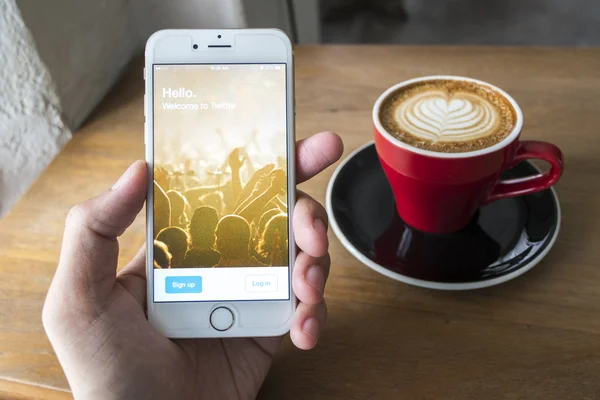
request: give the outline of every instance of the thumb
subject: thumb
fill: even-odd
[[[146,245],[143,245],[136,255],[127,266],[122,269],[118,275],[117,280],[135,299],[143,310],[146,306],[146,257]]]
[[[91,306],[95,312],[103,305],[110,294],[115,283],[119,248],[117,239],[131,224],[143,206],[146,194],[147,182],[147,173],[146,162],[136,160],[109,191],[76,206],[68,213],[59,263],[50,291],[54,293],[58,292],[67,303],[72,305]]]

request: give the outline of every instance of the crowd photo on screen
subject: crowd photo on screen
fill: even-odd
[[[288,241],[287,184],[285,158],[280,157],[264,165],[255,165],[244,148],[234,148],[221,165],[213,170],[204,170],[201,175],[189,167],[193,160],[187,160],[182,166],[172,165],[154,165],[154,268],[239,267],[288,266]]]

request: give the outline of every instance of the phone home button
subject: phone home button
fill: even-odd
[[[210,322],[212,327],[216,330],[221,332],[226,331],[232,327],[234,320],[234,316],[231,310],[225,307],[219,307],[214,309],[210,315]]]

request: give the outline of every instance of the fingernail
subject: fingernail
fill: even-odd
[[[112,187],[111,190],[116,190],[121,185],[128,180],[131,175],[133,171],[133,166],[137,163],[132,163],[128,168],[122,175],[118,180]]]
[[[312,266],[307,270],[305,278],[307,282],[316,289],[319,293],[323,294],[324,290],[325,282],[325,278],[323,272],[321,268],[317,266]]]
[[[317,218],[315,218],[313,222],[313,228],[319,233],[327,235],[327,229],[326,225],[321,219]]]
[[[303,332],[311,337],[316,340],[318,338],[319,334],[319,324],[315,317],[309,317],[304,323],[302,327]]]

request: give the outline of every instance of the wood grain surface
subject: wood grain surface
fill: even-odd
[[[506,90],[521,104],[525,118],[523,138],[551,141],[563,149],[566,161],[565,175],[557,187],[564,220],[556,245],[541,264],[520,278],[497,287],[472,292],[448,293],[415,288],[390,280],[363,266],[346,252],[332,233],[330,237],[333,264],[327,291],[330,318],[316,350],[308,352],[296,351],[286,339],[259,397],[265,399],[600,399],[600,178],[600,49],[574,49],[475,47],[317,46],[296,48],[297,138],[322,130],[336,130],[345,140],[345,155],[371,139],[371,106],[380,93],[393,84],[412,77],[435,74],[456,74],[485,80]],[[42,327],[40,315],[44,298],[57,263],[65,215],[74,204],[107,189],[131,162],[143,156],[143,88],[141,60],[136,60],[119,84],[24,197],[0,223],[0,398],[18,399],[31,398],[56,399],[69,398],[68,385]],[[121,240],[120,266],[127,262],[144,242],[144,219],[142,213]],[[300,187],[322,202],[332,168]]]

